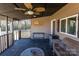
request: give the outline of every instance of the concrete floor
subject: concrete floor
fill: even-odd
[[[43,50],[45,54],[45,56],[52,56],[53,52],[52,54],[52,50],[49,44],[49,39],[21,39],[16,41],[15,41],[14,45],[6,50],[2,53],[1,52],[0,56],[20,56],[21,53],[26,49],[32,47],[38,47],[42,49],[43,49]]]

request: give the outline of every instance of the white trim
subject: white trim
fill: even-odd
[[[78,33],[77,35],[78,29],[78,14],[77,14],[67,17],[60,19],[60,33],[66,34],[74,37],[77,37]],[[76,17],[76,35],[74,35],[67,33],[67,24],[68,18],[72,18],[70,17]],[[61,22],[62,20],[66,20],[66,31],[65,32],[61,32]]]
[[[61,32],[61,22],[62,20],[66,20],[68,18],[63,18],[61,19],[60,20],[60,32],[63,33],[65,32]],[[65,25],[66,25],[66,24],[65,23]],[[65,31],[66,33],[66,30]]]
[[[60,32],[62,34],[68,35],[74,37],[76,37],[76,35],[68,34],[70,33]]]
[[[67,25],[68,19],[66,17],[66,34],[67,32]]]
[[[79,29],[78,28],[78,23],[79,19],[78,21],[78,16],[77,14],[76,23],[76,37],[78,37],[78,33],[77,33]]]
[[[68,33],[66,34],[77,37],[78,25],[78,14],[75,15],[73,15],[66,18],[76,17],[76,26],[75,24],[76,28],[76,33],[75,34],[77,35],[73,35]]]
[[[52,19],[54,20],[51,20],[51,34],[53,34],[53,22],[56,21],[56,19]],[[57,22],[55,22],[55,23],[56,23]]]

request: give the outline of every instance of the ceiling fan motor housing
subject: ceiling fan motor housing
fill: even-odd
[[[27,11],[26,10],[25,15],[33,15],[35,13],[33,11],[29,10],[30,11]]]

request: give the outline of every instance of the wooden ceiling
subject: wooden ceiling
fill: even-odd
[[[24,5],[23,3],[0,3],[0,14],[9,16],[10,17],[20,19],[32,18],[36,18],[32,16],[30,17],[31,16],[26,16],[23,11],[17,11],[13,9],[16,7],[20,8],[18,7],[22,8],[26,8],[27,9]],[[65,3],[32,3],[34,9],[36,7],[41,7],[41,6],[45,8],[45,12],[43,12],[39,15],[35,17],[37,18],[40,17],[49,16],[53,14],[59,10],[61,8],[67,4]]]

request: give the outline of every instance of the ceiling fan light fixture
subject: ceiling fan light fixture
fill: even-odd
[[[25,11],[25,15],[29,14],[27,15],[33,15],[34,13],[34,12],[30,10],[26,12]]]
[[[32,16],[35,17],[36,17],[36,15]]]

